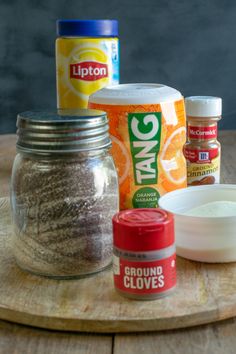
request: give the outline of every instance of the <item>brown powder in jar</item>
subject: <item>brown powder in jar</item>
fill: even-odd
[[[73,277],[96,272],[106,267],[111,263],[112,251],[112,229],[111,218],[118,209],[117,186],[117,175],[112,169],[112,158],[108,155],[89,158],[79,159],[32,159],[28,157],[17,157],[15,163],[15,175],[13,181],[14,196],[12,202],[15,218],[15,228],[14,251],[17,262],[23,268],[38,274],[56,277]]]

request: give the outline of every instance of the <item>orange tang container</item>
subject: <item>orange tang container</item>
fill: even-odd
[[[150,208],[157,207],[160,196],[170,191],[186,187],[186,162],[183,153],[183,146],[186,140],[186,121],[183,96],[177,90],[160,84],[124,84],[126,85],[109,86],[91,95],[89,101],[90,108],[106,111],[109,119],[111,137],[113,142],[112,153],[118,171],[120,190],[120,209],[137,208]]]

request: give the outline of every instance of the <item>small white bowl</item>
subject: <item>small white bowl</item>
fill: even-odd
[[[236,216],[210,217],[190,216],[183,214],[191,209],[210,202],[223,201],[227,201],[236,202],[236,185],[232,185],[216,184],[217,185],[195,186],[177,190],[166,194],[159,199],[159,206],[164,209],[174,214],[175,218],[176,249],[178,255],[192,260],[204,262],[232,262],[236,261]]]

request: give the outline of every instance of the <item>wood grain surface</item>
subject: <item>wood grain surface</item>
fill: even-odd
[[[102,335],[67,333],[56,332],[41,330],[24,326],[21,326],[2,321],[0,321],[0,354],[69,354],[73,353],[79,354],[83,353],[84,354],[97,353],[108,354],[112,353],[112,335]]]
[[[236,350],[236,338],[235,334],[236,328],[236,319],[232,319],[215,324],[204,326],[196,327],[186,330],[187,329],[154,333],[134,334],[125,335],[117,334],[114,341],[114,354],[119,354],[123,353],[128,354],[148,354],[152,353],[159,354],[235,354]]]
[[[111,269],[88,278],[66,281],[54,280],[32,275],[19,269],[12,254],[11,244],[13,233],[11,222],[9,198],[0,198],[0,205],[0,318],[14,322],[51,329],[107,333],[114,332],[148,331],[179,328],[202,324],[220,320],[236,315],[236,263],[222,264],[204,264],[177,258],[177,275],[178,283],[174,294],[166,298],[153,301],[135,301],[124,298],[117,294],[114,289]]]
[[[78,353],[111,353],[120,354],[139,353],[184,354],[218,354],[223,353],[228,354],[235,353],[236,343],[236,319],[231,319],[212,324],[185,329],[172,331],[131,334],[118,334],[113,337],[112,335],[101,335],[60,332],[43,330],[10,323],[4,321],[0,321],[0,354],[29,354],[34,353],[38,354],[57,353],[73,354]],[[224,131],[220,133],[220,140],[222,144],[222,156],[221,179],[221,183],[236,183],[236,131]],[[14,135],[0,136],[0,196],[6,196],[9,192],[9,182],[11,170],[11,164],[14,158],[15,148],[14,146],[16,139]]]

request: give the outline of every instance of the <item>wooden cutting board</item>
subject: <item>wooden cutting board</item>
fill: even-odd
[[[179,258],[177,263],[178,275],[178,285],[174,294],[169,297],[153,301],[136,301],[123,298],[114,291],[112,279],[112,271],[108,270],[88,278],[76,280],[53,280],[36,276],[23,272],[15,263],[11,251],[12,228],[10,220],[9,202],[7,198],[1,198],[0,204],[0,318],[14,322],[51,329],[96,332],[122,332],[163,330],[197,325],[232,317],[236,315],[236,264],[206,264],[189,261]]]

